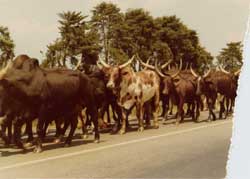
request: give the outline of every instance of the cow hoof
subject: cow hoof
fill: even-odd
[[[34,145],[30,142],[28,142],[23,146],[26,148],[33,146]]]
[[[65,148],[72,146],[70,144],[66,143],[64,145]]]
[[[42,151],[42,149],[40,148],[36,148],[32,151],[35,153],[41,153]]]
[[[150,127],[150,124],[148,124],[144,127],[147,129],[150,129],[151,125]]]
[[[86,134],[82,135],[83,140],[84,139],[87,139],[89,137],[87,136],[89,135]]]
[[[159,129],[159,125],[154,125],[153,128],[155,129]]]
[[[99,143],[101,141],[99,139],[95,139],[94,142],[95,143]]]
[[[175,124],[177,127],[180,123],[181,122],[176,122]]]
[[[121,135],[125,134],[125,130],[120,130],[119,133]]]
[[[62,140],[58,138],[54,140],[54,144],[59,144],[61,141]]]
[[[143,127],[139,127],[138,130],[138,132],[143,132],[144,130],[144,128]]]

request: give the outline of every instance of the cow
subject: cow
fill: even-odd
[[[97,107],[100,108],[100,116],[104,122],[104,117],[105,111],[107,114],[107,119],[109,124],[111,122],[110,117],[109,105],[110,106],[111,106],[113,114],[112,116],[115,122],[115,124],[112,129],[111,134],[117,133],[119,129],[121,124],[121,109],[118,105],[116,101],[116,98],[112,91],[106,87],[107,80],[103,71],[99,69],[100,68],[96,65],[87,65],[83,64],[80,62],[81,63],[77,65],[76,69],[77,69],[85,73],[91,80],[94,86],[95,91],[95,95],[96,101],[98,101]]]
[[[156,70],[160,76],[165,77],[169,81],[164,83],[163,93],[166,93],[167,89],[172,89],[172,93],[171,96],[176,100],[173,100],[177,106],[178,112],[177,111],[176,125],[177,125],[184,120],[184,112],[183,107],[185,103],[190,104],[191,106],[191,114],[192,118],[195,122],[199,122],[198,121],[199,116],[200,96],[196,94],[196,89],[197,87],[195,82],[191,79],[182,73],[181,72],[182,64],[182,60],[180,60],[180,66],[178,71],[173,75],[166,73],[162,72],[158,67],[157,63],[156,61],[155,66]],[[196,113],[195,111],[196,108]]]
[[[170,103],[170,100],[174,101],[176,99],[173,99],[174,86],[173,81],[172,79],[176,76],[177,76],[180,71],[179,70],[175,71],[172,75],[166,75],[162,74],[156,66],[156,65],[154,66],[147,63],[144,63],[139,57],[139,60],[140,64],[144,66],[144,70],[146,68],[153,70],[157,72],[160,78],[160,98],[162,102],[162,112],[161,117],[163,117],[163,121],[167,120],[168,116],[168,111]],[[161,66],[160,68],[163,69],[170,65],[172,61],[173,60],[170,60],[168,61],[162,65]],[[155,61],[156,63],[156,60]]]
[[[56,119],[63,119],[68,126],[70,123],[71,129],[65,143],[66,146],[71,144],[72,138],[77,125],[77,119],[79,106],[85,105],[91,114],[95,128],[95,142],[99,142],[100,135],[99,137],[97,114],[97,108],[94,101],[93,86],[87,76],[77,71],[66,69],[46,69],[39,66],[39,61],[26,55],[19,55],[12,61],[10,61],[6,67],[0,71],[0,82],[12,97],[25,102],[31,110],[38,117],[37,132],[38,135],[36,145],[34,152],[42,152],[42,141],[44,130],[44,126],[47,120]]]
[[[33,141],[32,125],[31,120],[27,120],[31,118],[32,118],[32,114],[25,106],[26,101],[21,101],[17,100],[10,95],[9,94],[7,90],[3,88],[3,87],[0,83],[0,114],[2,122],[2,137],[4,140],[6,145],[8,145],[11,143],[12,135],[12,124],[14,124],[14,143],[18,146],[16,147],[20,147],[20,146],[17,140],[18,130],[22,130],[21,129],[19,125],[19,121],[21,121],[26,124],[26,129],[25,131],[28,135],[28,139],[27,137],[26,143],[29,143]],[[8,129],[8,136],[5,135],[6,129]],[[16,119],[19,118],[18,120]]]
[[[235,97],[235,92],[236,88],[233,81],[231,74],[227,74],[220,70],[214,69],[209,69],[207,73],[206,73],[202,76],[195,73],[195,72],[191,67],[191,71],[193,75],[197,78],[197,87],[198,85],[197,92],[202,93],[206,96],[209,110],[209,116],[208,120],[211,121],[210,117],[212,114],[213,120],[216,120],[216,116],[213,111],[214,106],[217,96],[217,94],[220,94],[219,100],[220,106],[219,118],[221,119],[223,114],[225,111],[224,102],[224,98],[230,98]],[[226,111],[225,118],[226,118],[228,114]]]
[[[154,71],[150,70],[145,70],[136,72],[129,66],[135,58],[135,54],[132,58],[125,63],[121,65],[111,66],[109,65],[101,59],[99,59],[100,63],[103,67],[102,69],[106,75],[108,79],[107,87],[113,90],[114,94],[116,94],[118,103],[122,108],[122,126],[119,132],[120,134],[124,134],[126,131],[126,119],[128,115],[129,110],[135,106],[136,108],[136,113],[138,120],[139,126],[138,131],[143,131],[144,129],[143,121],[144,111],[144,107],[145,103],[151,100],[152,109],[154,124],[153,128],[159,128],[158,118],[158,114],[160,93],[160,79],[158,75]]]
[[[232,112],[233,108],[232,110],[235,100],[237,94],[236,93],[236,92],[238,84],[238,80],[240,72],[241,69],[240,69],[235,72],[230,72],[226,70],[221,66],[219,66],[220,71],[224,72],[225,74],[230,75],[232,79],[231,93],[232,94],[224,97],[224,98],[226,101],[226,113]],[[229,106],[230,104],[230,108]]]

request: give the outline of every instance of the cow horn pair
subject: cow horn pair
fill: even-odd
[[[135,55],[133,55],[131,59],[128,60],[128,61],[121,65],[119,65],[119,68],[124,68],[130,64],[131,64],[135,57]],[[99,57],[99,61],[97,63],[98,67],[100,64],[107,68],[110,68],[111,66],[105,62],[100,58]]]
[[[192,65],[190,65],[190,70],[193,76],[198,77],[199,77],[199,75],[195,73],[192,67]],[[211,70],[210,67],[209,69],[203,76],[203,78],[206,78],[209,74]]]
[[[158,74],[162,77],[163,77],[163,78],[167,76],[168,75],[163,74],[158,67],[158,61],[156,58],[155,65],[155,69]],[[175,73],[171,75],[169,75],[173,78],[175,78],[180,72],[182,68],[182,60],[181,58],[180,63],[179,70]]]
[[[153,70],[155,70],[155,67],[152,65],[148,64],[148,62],[150,59],[150,57],[147,61],[147,63],[143,62],[139,56],[137,53],[137,56],[139,61],[143,66]],[[161,64],[161,69],[163,69],[167,67],[168,65],[169,67],[169,64],[173,61],[171,60],[168,61],[162,65]]]

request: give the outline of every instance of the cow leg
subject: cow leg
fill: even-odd
[[[122,112],[121,106],[120,108],[117,104],[113,103],[111,105],[113,113],[113,118],[115,121],[115,123],[112,129],[111,133],[114,134],[118,132],[121,126],[122,116],[123,115]],[[115,112],[117,113],[117,117],[116,119]]]
[[[187,117],[192,116],[193,118],[192,113],[192,109],[190,109],[194,106],[193,105],[192,103],[187,103],[187,110],[185,116]]]
[[[95,139],[95,143],[99,143],[100,141],[100,136],[98,126],[98,110],[96,106],[92,105],[93,106],[88,105],[89,114],[91,115],[91,119],[94,125]]]
[[[31,146],[34,139],[33,136],[32,125],[32,121],[30,119],[26,119],[26,132],[28,136],[28,138],[27,138],[25,146],[28,147],[30,147]]]
[[[178,105],[178,114],[176,120],[176,125],[177,125],[184,120],[184,109],[183,111],[184,99],[182,98],[181,97]]]
[[[201,103],[200,102],[202,101],[198,100],[196,102],[196,111],[195,118],[195,122],[199,122],[200,110],[200,105]],[[199,97],[199,99],[200,99],[200,98]]]
[[[38,153],[42,152],[42,140],[44,132],[44,127],[46,120],[47,116],[48,116],[50,115],[46,115],[46,108],[43,106],[41,109],[41,110],[38,116],[37,131],[37,136],[38,134],[36,141],[36,145],[34,149],[35,154],[36,153]]]
[[[144,104],[144,114],[143,119],[144,119],[146,123],[146,127],[147,129],[150,125],[150,121],[152,109],[151,103],[148,103]]]
[[[195,115],[195,106],[196,108],[195,102],[191,102],[193,103],[190,103],[190,114],[193,121],[196,122]]]
[[[163,95],[162,96],[162,112],[160,116],[164,118],[167,112],[168,112],[167,108],[168,104],[167,96]]]
[[[73,115],[69,118],[66,119],[71,121],[70,122],[71,128],[67,138],[65,142],[65,147],[67,147],[71,145],[72,139],[77,126],[78,121],[77,116],[78,115]]]
[[[232,113],[233,111],[233,107],[235,102],[235,98],[234,97],[232,98],[231,99],[229,112]]]
[[[10,142],[11,144],[11,139],[9,135],[7,137],[6,135],[6,131],[7,129],[9,134],[9,132],[10,120],[12,125],[12,119],[9,119],[5,116],[7,119],[4,119],[4,122],[2,122],[1,127],[2,131],[1,129],[1,136],[6,146],[9,146]]]
[[[23,125],[25,122],[26,121],[22,118],[18,118],[14,124],[14,142],[18,148],[20,148],[24,150],[25,150],[24,146],[21,140],[21,129]]]
[[[207,103],[209,111],[208,121],[211,121],[211,115],[212,115],[214,122],[216,120],[216,116],[214,112],[213,113],[214,106],[214,102],[215,100],[211,98],[207,98]]]
[[[144,130],[143,119],[144,109],[142,104],[138,103],[136,105],[136,113],[138,121],[139,127],[138,126],[138,131],[141,132]]]
[[[159,107],[160,95],[158,91],[157,92],[155,96],[153,102],[153,106],[152,104],[153,108],[152,110],[153,114],[154,126],[153,125],[154,129],[158,129],[159,127],[158,117]]]
[[[230,98],[227,97],[226,100],[226,110],[225,119],[226,119],[229,113],[229,108]]]
[[[51,121],[48,120],[45,122],[43,134],[43,140],[45,138],[47,131],[49,125]]]
[[[9,146],[10,142],[10,141],[6,135],[6,133],[7,125],[5,124],[1,124],[1,137],[3,140],[5,144],[5,146]]]
[[[204,104],[202,99],[201,96],[198,98],[199,107],[201,111],[204,111]]]
[[[169,113],[169,115],[173,115],[173,106],[174,106],[172,101],[170,99],[169,106],[169,110],[170,108]]]
[[[126,109],[122,108],[122,124],[121,128],[119,132],[121,134],[125,134],[126,132],[127,123],[126,125],[127,121],[128,111]]]
[[[225,111],[225,108],[224,103],[225,97],[221,95],[218,97],[218,98],[220,106],[219,117],[219,119],[222,119],[222,116]]]
[[[56,130],[55,138],[53,142],[56,144],[60,143],[62,141],[63,137],[65,134],[68,127],[70,123],[68,120],[65,120],[66,118],[62,118],[64,119],[64,121],[60,118],[59,118],[55,120]],[[62,125],[62,123],[64,123],[63,128],[61,127]]]
[[[82,136],[84,139],[88,138],[88,135],[86,125],[86,115],[84,120],[84,118],[81,112],[79,113],[79,117],[81,121],[82,125],[81,130],[82,128]]]
[[[170,104],[169,97],[167,97],[165,103],[166,103],[165,108],[164,110],[167,111],[163,114],[165,115],[161,117],[163,117],[163,122],[162,120],[163,124],[167,119],[168,121],[168,116],[169,106]]]
[[[107,120],[108,124],[111,124],[111,121],[109,108],[109,104],[106,104],[105,112],[107,113]]]

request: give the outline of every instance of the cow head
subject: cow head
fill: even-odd
[[[98,66],[100,66],[105,74],[106,80],[107,80],[107,84],[106,86],[110,89],[115,89],[119,84],[122,78],[129,76],[129,74],[133,73],[133,70],[130,68],[128,68],[128,65],[130,65],[134,59],[135,58],[135,54],[132,58],[125,63],[121,65],[111,66],[107,64],[107,63],[100,59],[98,63]]]
[[[169,95],[174,88],[174,78],[178,76],[177,75],[180,73],[182,66],[182,61],[181,59],[179,69],[172,74],[165,73],[161,72],[161,70],[159,69],[157,60],[156,59],[154,68],[155,70],[161,78],[162,80],[161,79],[161,84],[162,94],[167,95]],[[168,66],[171,62],[170,60],[169,62],[168,62],[161,66],[161,69],[163,69]]]
[[[197,81],[196,80],[197,84],[196,93],[198,95],[200,95],[211,87],[211,85],[208,79],[209,79],[209,75],[211,70],[210,68],[203,76],[196,74],[196,73],[193,69],[191,64],[190,68],[191,74],[195,77]]]
[[[34,71],[39,67],[39,63],[37,59],[33,59],[26,55],[19,55],[13,60],[15,61],[9,61],[8,65],[0,71],[0,85],[2,85],[7,91],[12,93],[13,91],[17,92],[21,92],[25,93],[29,87],[30,83],[31,83],[34,76]],[[19,96],[21,95],[20,93]]]

